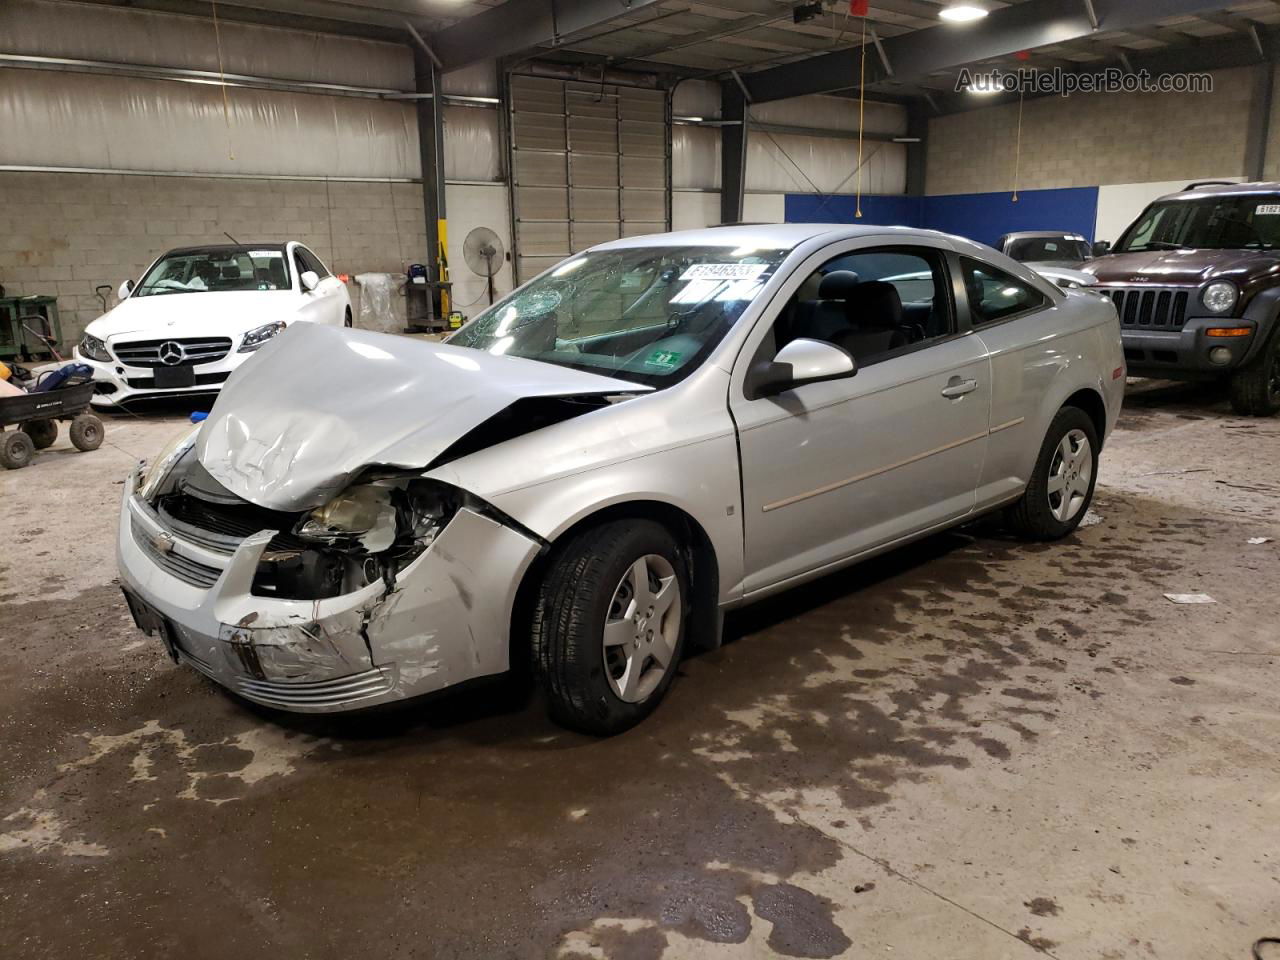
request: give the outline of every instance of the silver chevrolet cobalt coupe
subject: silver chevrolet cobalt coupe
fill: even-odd
[[[728,227],[624,239],[592,248],[551,268],[478,316],[443,344],[311,324],[293,324],[232,375],[206,422],[137,470],[125,486],[119,536],[121,583],[139,628],[159,635],[169,653],[251,701],[291,711],[345,711],[402,700],[533,662],[556,720],[581,731],[610,735],[636,724],[662,701],[685,649],[718,644],[722,612],[995,510],[1023,537],[1048,541],[1072,532],[1090,505],[1101,449],[1121,406],[1125,371],[1116,313],[1108,301],[1084,290],[1064,290],[989,248],[935,232],[886,227],[790,224]]]

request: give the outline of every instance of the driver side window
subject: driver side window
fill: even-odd
[[[923,247],[885,247],[843,254],[822,264],[804,282],[778,316],[773,329],[775,352],[797,337],[829,342],[846,350],[861,368],[909,351],[923,344],[951,335],[955,329],[943,252]]]

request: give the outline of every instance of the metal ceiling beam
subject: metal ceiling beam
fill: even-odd
[[[937,71],[1011,55],[1049,45],[1088,37],[1096,31],[1081,0],[1031,0],[991,12],[983,21],[964,27],[943,24],[882,41],[897,82],[911,82]],[[857,86],[859,51],[843,50],[743,76],[753,101],[760,102],[851,88]],[[1223,0],[1092,0],[1100,31],[1115,31],[1147,26],[1167,18],[1220,10],[1227,5]],[[889,79],[880,65],[868,60],[868,85]]]
[[[621,16],[634,13],[660,0],[630,0],[626,5],[618,0],[578,0],[574,3],[558,3],[554,0],[508,0],[503,4],[488,9],[434,34],[429,40],[441,59],[445,72],[456,70],[478,61],[516,55],[544,45],[557,47],[572,40],[575,35]]]
[[[263,0],[259,4],[252,6],[237,4],[219,3],[218,12],[220,20],[259,25],[283,27],[358,38],[380,40],[400,43],[405,41],[401,17],[367,18],[358,22],[335,18],[331,9],[321,15],[313,8],[286,12],[280,4]],[[130,0],[129,8],[207,18],[212,18],[212,4],[206,0]],[[104,6],[121,6],[111,0],[89,0]]]
[[[721,160],[720,223],[739,223],[743,218],[746,172],[747,126],[749,115],[749,105],[740,82],[736,78],[721,82],[721,116],[728,123],[720,128],[721,150]]]

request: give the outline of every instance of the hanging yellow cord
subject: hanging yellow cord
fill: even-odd
[[[863,16],[862,21],[862,35],[860,69],[859,98],[859,120],[857,160],[856,205],[855,218],[862,218],[861,202],[862,186],[863,127],[865,95],[866,26],[867,17]]]
[[[1015,150],[1015,166],[1013,182],[1012,202],[1018,202],[1018,183],[1020,168],[1020,150],[1024,93],[1020,90],[1019,105],[1017,127]]]
[[[231,129],[228,98],[220,39],[220,29],[217,8],[217,0],[212,0],[212,12],[215,31],[215,42],[224,112],[224,120],[227,129],[228,147],[228,155],[230,160],[234,161],[235,157],[231,140]]]

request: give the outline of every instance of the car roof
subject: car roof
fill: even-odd
[[[659,246],[709,246],[754,247],[764,249],[792,249],[809,240],[820,237],[833,241],[869,236],[895,235],[904,240],[921,237],[942,238],[953,242],[962,239],[936,231],[909,227],[867,224],[819,223],[744,223],[630,237],[601,244],[593,249],[620,249]]]
[[[1074,240],[1085,240],[1083,236],[1076,232],[1061,230],[1053,231],[1024,231],[1012,232],[1004,235],[1003,240],[1050,238],[1062,238]]]
[[[195,253],[230,253],[253,250],[284,251],[286,247],[285,243],[270,243],[203,244],[177,248],[172,249],[166,252],[165,256],[190,254]]]
[[[1274,181],[1253,182],[1222,184],[1207,184],[1164,195],[1157,198],[1156,202],[1172,200],[1189,200],[1207,196],[1236,195],[1242,196],[1253,195],[1280,194],[1280,182]]]

